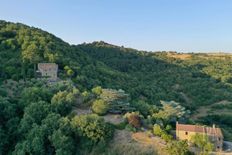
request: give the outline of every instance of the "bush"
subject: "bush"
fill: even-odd
[[[136,128],[131,125],[132,124],[127,124],[125,128],[125,129],[129,131],[136,132]]]
[[[96,95],[100,95],[102,92],[102,88],[99,86],[96,87],[92,89],[92,93],[94,93]]]
[[[167,125],[165,128],[165,131],[169,133],[170,133],[171,129],[172,131],[172,126],[171,125]]]
[[[92,106],[92,108],[93,112],[99,115],[105,115],[107,112],[109,108],[109,104],[104,101],[105,100],[100,99],[95,101],[94,102]]]
[[[136,109],[137,110],[145,117],[148,115],[149,115],[151,107],[149,104],[142,100],[139,101],[134,103],[133,105]]]
[[[95,144],[101,141],[108,141],[113,135],[114,130],[111,124],[107,123],[104,122],[104,119],[100,118],[98,115],[94,114],[89,114],[91,115],[84,115],[76,116],[72,119],[71,124],[74,131],[77,135],[81,137],[85,137],[92,141]]]
[[[162,132],[161,137],[164,141],[165,139],[165,142],[170,142],[171,141],[173,137],[165,132]]]
[[[72,92],[64,91],[61,92],[61,91],[56,94],[52,97],[51,102],[52,105],[54,110],[62,115],[64,115],[68,114],[71,110],[73,105],[75,104],[76,98],[75,96],[77,92],[76,92],[74,88]]]
[[[167,146],[167,150],[169,154],[174,155],[186,155],[191,153],[188,151],[188,146],[187,141],[174,141],[170,142]]]
[[[153,127],[153,131],[154,135],[159,136],[161,136],[163,131],[160,126],[161,125],[155,124]]]

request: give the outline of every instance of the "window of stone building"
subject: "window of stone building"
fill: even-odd
[[[188,135],[188,132],[185,132],[185,135]]]

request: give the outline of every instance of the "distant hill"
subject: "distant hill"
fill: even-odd
[[[143,100],[150,104],[159,105],[159,100],[173,100],[179,102],[194,113],[200,106],[209,105],[223,101],[232,101],[232,55],[223,53],[215,54],[206,53],[198,54],[188,53],[183,54],[174,52],[149,52],[126,48],[109,44],[102,41],[88,44],[74,45],[70,45],[59,38],[49,33],[37,28],[27,26],[23,24],[0,21],[0,82],[9,79],[20,80],[34,77],[35,65],[39,62],[56,62],[59,66],[59,78],[71,78],[74,83],[82,90],[87,90],[99,85],[105,88],[113,88],[122,89],[131,95],[132,101],[135,102],[139,100]],[[70,76],[65,73],[65,66],[67,66],[75,73]],[[222,122],[215,122],[219,124]],[[227,123],[226,128],[229,126]]]

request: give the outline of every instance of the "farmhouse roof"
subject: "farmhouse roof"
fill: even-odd
[[[176,130],[182,131],[186,131],[199,133],[203,133],[205,134],[214,136],[223,137],[223,136],[222,132],[220,128],[216,128],[214,124],[213,127],[209,127],[197,125],[191,125],[183,124],[179,124],[177,121],[176,126]]]

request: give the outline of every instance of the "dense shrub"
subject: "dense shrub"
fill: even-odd
[[[104,122],[104,120],[98,116],[94,114],[90,114],[92,115],[84,115],[76,116],[72,119],[71,123],[74,130],[79,136],[86,137],[92,141],[92,142],[96,143],[100,141],[106,141],[110,139],[113,135],[113,130],[112,125],[109,124]]]
[[[92,108],[93,112],[97,114],[102,115],[106,114],[109,108],[109,104],[103,100],[101,99],[97,99],[99,100],[95,100],[93,103]]]

